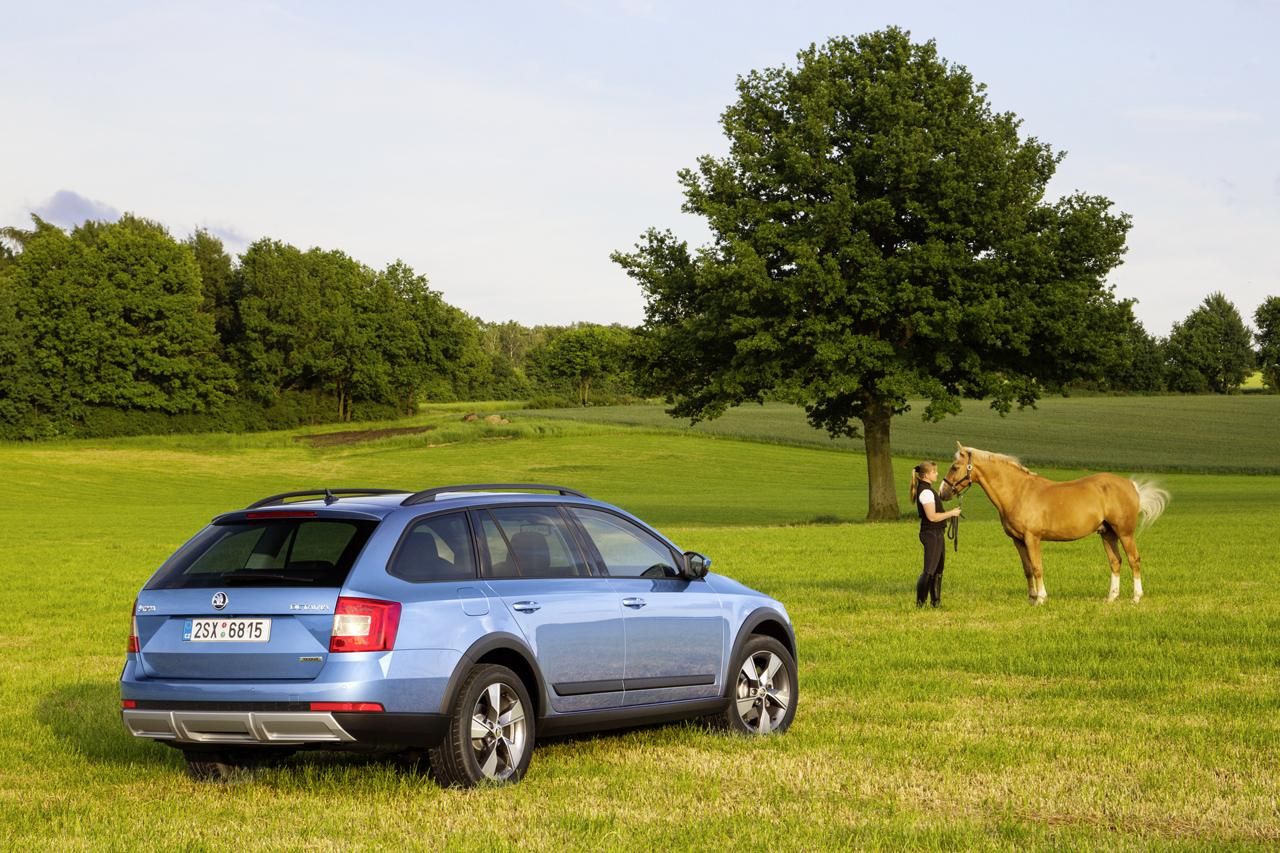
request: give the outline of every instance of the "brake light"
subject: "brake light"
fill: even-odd
[[[121,702],[122,709],[136,709],[138,703],[134,700],[124,699]]]
[[[310,711],[345,712],[381,712],[385,709],[380,703],[368,702],[310,702]]]
[[[137,603],[136,598],[131,608],[131,619],[130,634],[128,638],[127,653],[138,653],[140,650],[136,617]]]
[[[349,597],[339,597],[336,604],[333,627],[329,649],[330,653],[349,652],[384,651],[392,649],[398,629],[401,607],[399,602]]]
[[[249,512],[246,516],[246,520],[275,519],[284,519],[317,518],[317,513],[313,511],[263,511],[261,512]]]

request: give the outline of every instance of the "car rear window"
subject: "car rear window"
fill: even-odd
[[[281,519],[249,521],[210,525],[168,560],[148,585],[147,589],[172,589],[223,586],[283,586],[340,587],[377,523],[373,521],[342,519]]]

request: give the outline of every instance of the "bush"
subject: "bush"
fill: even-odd
[[[530,398],[525,408],[536,409],[579,408],[579,401],[565,394],[542,393]]]

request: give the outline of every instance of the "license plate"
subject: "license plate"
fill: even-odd
[[[268,642],[270,638],[272,620],[267,618],[205,618],[186,620],[184,624],[183,640],[193,642]]]

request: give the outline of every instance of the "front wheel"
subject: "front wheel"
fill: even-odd
[[[715,727],[743,734],[760,735],[785,732],[794,720],[798,695],[797,668],[794,659],[782,643],[771,637],[756,634],[747,641],[734,659],[731,675],[734,679],[730,692],[731,700],[727,710],[709,719]]]
[[[437,781],[446,786],[472,787],[485,782],[502,783],[517,782],[523,777],[529,765],[535,738],[533,706],[524,684],[512,670],[496,664],[485,664],[472,669],[459,690],[453,706],[447,734],[439,745],[430,750],[430,764]]]

